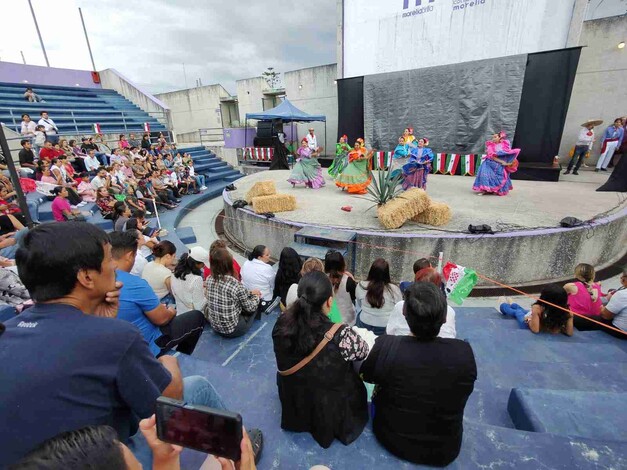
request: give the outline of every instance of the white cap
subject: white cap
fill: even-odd
[[[203,263],[208,266],[209,264],[209,254],[207,250],[199,246],[195,246],[190,250],[189,257],[198,262]]]

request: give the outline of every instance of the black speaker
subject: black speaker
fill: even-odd
[[[260,136],[253,138],[253,143],[255,147],[273,147],[274,143],[274,138],[272,137],[258,137]]]
[[[257,137],[262,138],[271,138],[273,134],[273,125],[271,121],[259,121],[257,125]]]

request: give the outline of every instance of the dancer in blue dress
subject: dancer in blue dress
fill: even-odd
[[[399,139],[399,143],[395,149],[390,162],[389,170],[392,177],[396,177],[402,173],[402,169],[405,164],[409,162],[410,150],[411,144],[406,143],[405,138],[401,136]]]
[[[426,147],[429,142],[427,138],[420,138],[417,142],[417,147],[410,147],[410,157],[408,163],[404,165],[402,169],[403,175],[403,181],[402,185],[404,190],[415,188],[426,189],[428,175],[431,170],[431,165],[434,158],[434,154],[430,148]]]
[[[509,140],[507,140],[504,131],[493,135],[492,139],[486,143],[486,155],[483,160],[479,169],[472,189],[482,194],[495,194],[501,196],[507,195],[513,187],[511,181],[510,175],[516,171],[518,167],[518,162],[517,158],[521,149],[512,149]]]

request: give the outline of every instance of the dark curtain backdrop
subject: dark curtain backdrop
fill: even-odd
[[[530,54],[528,56],[517,125],[514,139],[513,146],[522,150],[519,159],[522,162],[552,164],[554,157],[558,154],[573,85],[581,51],[580,47],[554,51]]]
[[[416,137],[427,137],[433,149],[441,152],[470,153],[484,152],[485,142],[494,133],[504,129],[510,136],[515,131],[525,72],[526,55],[515,55],[507,57],[483,60],[405,71],[365,76],[364,81],[364,124],[367,143],[380,150],[393,150],[404,128],[413,126]]]
[[[363,89],[364,77],[356,77],[338,80],[338,138],[345,134],[347,135],[349,144],[352,145],[358,137],[364,138],[364,100]]]

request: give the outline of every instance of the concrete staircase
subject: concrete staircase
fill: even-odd
[[[202,146],[196,146],[194,147],[180,148],[180,150],[190,154],[193,160],[196,173],[204,175],[208,186],[211,182],[223,181],[229,184],[245,175],[235,170],[225,162],[216,157],[216,155]]]

